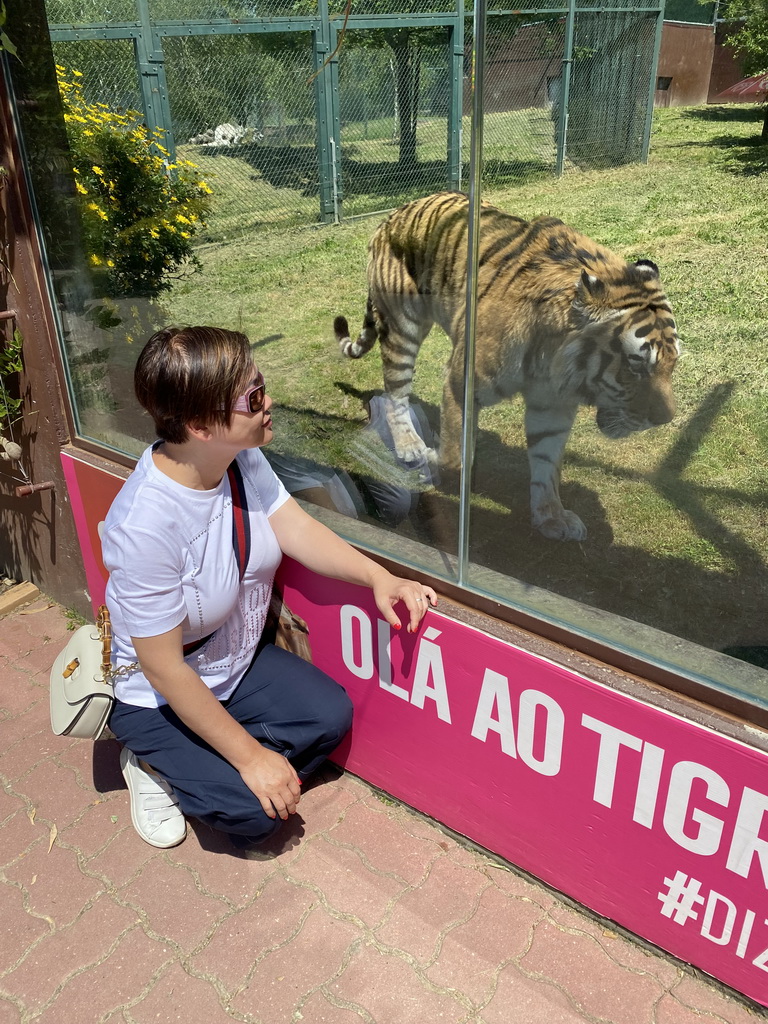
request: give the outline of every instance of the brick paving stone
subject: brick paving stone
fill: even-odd
[[[28,906],[33,913],[51,919],[57,928],[70,924],[89,902],[93,902],[103,889],[103,883],[93,878],[87,877],[80,870],[75,852],[62,848],[55,842],[49,852],[48,843],[37,843],[30,852],[5,871],[7,878],[23,886],[27,896]],[[62,884],[62,879],[66,879],[66,884]]]
[[[0,777],[12,784],[36,765],[44,762],[51,757],[70,741],[63,741],[52,734],[49,726],[33,728],[28,723],[25,715],[3,720],[2,733],[2,747],[0,751]]]
[[[451,1024],[464,1020],[467,1015],[467,1007],[451,995],[434,991],[413,969],[411,965],[398,956],[386,954],[371,946],[362,946],[354,954],[341,976],[328,985],[329,993],[343,1001],[361,1007],[375,1022],[405,1024],[424,1024],[435,1021]]]
[[[15,662],[32,648],[32,639],[27,631],[23,620],[17,613],[3,617],[2,622],[2,629],[0,633],[0,653]]]
[[[674,997],[683,1004],[701,1012],[710,1014],[729,1024],[756,1024],[761,1019],[768,1020],[768,1010],[746,1005],[738,1000],[733,999],[705,981],[689,975],[684,977],[674,989]]]
[[[444,832],[431,822],[402,805],[390,801],[389,797],[370,790],[366,788],[361,801],[373,810],[384,810],[395,826],[414,838],[421,839],[433,843],[439,847],[441,842],[446,842],[446,836]]]
[[[111,945],[128,929],[137,926],[138,918],[133,910],[119,906],[107,897],[103,896],[70,927],[59,930],[41,940],[17,968],[2,979],[2,987],[11,995],[23,1002],[30,1011],[38,1010],[47,1004],[62,981],[77,971],[100,962]]]
[[[572,934],[546,921],[536,927],[531,948],[519,963],[523,970],[553,980],[567,992],[577,1006],[588,1015],[609,1020],[613,1024],[636,1024],[640,1021],[652,1021],[652,1008],[663,992],[662,985],[648,975],[627,970],[616,964],[593,938],[583,934]]]
[[[656,1006],[654,1024],[717,1024],[716,1019],[708,1014],[703,1014],[699,1011],[682,1004],[670,993],[665,993]]]
[[[94,783],[94,760],[96,745],[91,741],[84,740],[70,746],[65,750],[56,755],[56,762],[75,771],[80,785],[96,791]],[[119,761],[119,750],[116,746],[115,755]]]
[[[22,719],[28,734],[39,731],[44,734],[45,739],[41,738],[40,745],[43,750],[57,753],[69,746],[84,741],[65,736],[57,736],[52,732],[50,718],[49,682],[47,675],[39,680],[35,677],[30,679],[29,691],[38,699],[16,719]]]
[[[322,991],[318,990],[312,993],[310,997],[301,1007],[301,1024],[362,1024],[360,1015],[353,1011],[336,1005],[328,999]]]
[[[45,835],[47,847],[49,828],[43,823],[31,823],[26,808],[17,811],[15,815],[3,823],[0,835],[0,865],[5,866],[10,865],[30,852],[32,846],[43,841]]]
[[[23,779],[18,779],[14,786],[14,790],[24,795],[36,809],[36,819],[44,818],[61,829],[74,822],[93,799],[93,793],[79,786],[73,770],[56,764],[52,761],[46,761],[34,767]]]
[[[337,825],[349,807],[357,802],[359,797],[356,793],[337,784],[336,780],[332,779],[311,786],[301,797],[298,814],[303,819],[305,827],[304,834],[306,839]]]
[[[342,967],[347,950],[357,935],[356,928],[347,922],[336,920],[323,909],[318,907],[311,911],[297,935],[258,963],[246,987],[232,1002],[233,1009],[258,1016],[259,1024],[286,1024],[307,993],[332,979]]]
[[[95,796],[75,823],[59,831],[57,839],[57,843],[66,847],[73,848],[80,852],[85,859],[91,858],[100,851],[121,831],[132,827],[130,819],[130,809],[120,797],[113,796],[105,798]]]
[[[61,641],[45,641],[41,638],[28,636],[27,640],[28,650],[15,662],[22,671],[27,671],[34,675],[40,672],[50,674],[51,667],[65,644]]]
[[[495,994],[481,1012],[481,1020],[486,1024],[594,1024],[595,1018],[579,1011],[565,993],[555,985],[527,978],[513,965],[508,965],[500,973]],[[638,1018],[632,1024],[650,1024],[652,1018]],[[615,1024],[614,1018],[609,1018],[604,1024]]]
[[[51,924],[29,912],[24,906],[24,892],[8,883],[0,883],[0,974],[14,967],[25,952],[34,942],[51,932],[52,928]]]
[[[496,887],[506,894],[533,901],[543,908],[552,907],[559,904],[556,895],[534,879],[530,879],[508,868],[496,865],[491,861],[487,861],[483,869],[484,873]]]
[[[22,627],[30,637],[40,640],[46,638],[51,642],[62,640],[62,646],[71,633],[68,627],[68,621],[59,605],[42,598],[26,606],[16,617]]]
[[[36,1020],[35,1024],[84,1024],[98,1021],[105,1014],[132,999],[149,985],[164,963],[171,960],[174,953],[160,942],[150,939],[139,927],[123,936],[115,948],[96,965],[70,979],[53,1001]]]
[[[681,968],[669,959],[625,938],[621,934],[611,930],[610,926],[594,919],[562,903],[558,903],[549,910],[549,918],[557,924],[567,929],[591,935],[613,960],[622,966],[646,973],[657,979],[664,988],[669,988],[681,977]]]
[[[447,932],[443,940],[438,959],[425,973],[432,982],[441,988],[454,988],[465,993],[475,1006],[484,1003],[492,994],[494,981],[501,965],[523,953],[531,941],[534,927],[542,918],[545,912],[536,904],[504,895],[491,886],[481,894],[478,908],[469,921]]]
[[[324,894],[328,904],[334,910],[345,915],[352,915],[372,929],[380,923],[391,901],[405,890],[405,882],[374,871],[367,867],[355,851],[335,845],[323,839],[319,838],[306,848],[305,854],[296,859],[286,870],[289,878],[309,884]]]
[[[243,986],[256,960],[268,950],[273,949],[288,941],[298,930],[302,919],[317,901],[317,897],[309,890],[288,882],[278,874],[269,879],[253,903],[220,923],[208,945],[192,958],[191,963],[195,973],[217,976],[231,993]]]
[[[120,897],[145,912],[152,932],[175,943],[184,951],[190,953],[212,932],[217,922],[230,911],[224,902],[198,890],[192,873],[159,857],[145,865],[140,875],[121,890]]]
[[[4,822],[9,817],[25,807],[24,801],[21,797],[11,793],[6,792],[0,788],[0,823]]]
[[[210,894],[224,898],[237,908],[249,903],[264,885],[267,879],[279,870],[278,858],[268,857],[263,860],[248,860],[244,854],[233,847],[227,835],[196,821],[190,821],[187,840],[168,851],[167,855],[172,861],[185,866],[193,872],[201,888]]]
[[[395,874],[412,886],[423,880],[430,865],[441,853],[434,843],[412,836],[394,826],[383,810],[376,809],[363,801],[358,801],[349,807],[342,821],[329,831],[329,837],[336,842],[358,848],[367,862],[377,870]]]
[[[213,985],[208,981],[189,976],[178,964],[173,964],[152,987],[149,993],[139,1002],[130,1007],[131,1018],[138,1024],[173,1024],[178,1021],[187,1024],[230,1024],[234,1019],[223,1006]]]
[[[3,659],[6,663],[1,667],[2,693],[0,700],[2,707],[9,715],[14,716],[21,714],[29,709],[31,705],[41,700],[42,696],[39,687],[31,684],[29,674],[22,671],[7,659]]]
[[[481,872],[458,867],[447,858],[442,858],[434,863],[427,878],[423,883],[407,892],[396,904],[387,923],[376,931],[377,939],[386,945],[408,952],[423,964],[435,954],[440,937],[448,926],[459,922],[473,913],[481,892],[490,883]]]
[[[21,1020],[21,1012],[10,1002],[0,997],[0,1024],[20,1024]]]
[[[140,838],[131,825],[122,829],[107,846],[88,860],[87,867],[88,872],[97,874],[102,877],[118,890],[129,883],[132,878],[139,874],[147,862],[160,859],[164,854],[161,850],[151,847]]]

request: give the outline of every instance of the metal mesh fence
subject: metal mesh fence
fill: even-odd
[[[336,44],[344,10],[343,0],[332,0],[330,20],[312,3],[298,16],[285,0],[148,0],[152,25],[142,25],[134,0],[115,0],[105,7],[92,0],[49,0],[48,11],[57,61],[83,72],[87,98],[119,109],[142,108],[153,124],[165,128],[179,155],[197,164],[214,190],[214,206],[205,240],[219,240],[273,225],[331,220],[381,211],[434,190],[466,186],[470,138],[471,19],[439,0],[408,0],[386,9],[381,0],[362,0],[348,26],[339,52],[317,77],[314,73]],[[612,10],[575,10],[572,41],[563,0],[544,0],[532,13],[501,8],[501,0],[492,0],[488,21],[484,89],[484,185],[511,185],[575,168],[608,167],[645,157],[654,51],[660,24],[656,0],[612,0]],[[252,19],[266,17],[286,19],[270,27]],[[100,27],[82,25],[99,10]]]
[[[308,82],[312,72],[310,43],[306,33],[293,33],[289,36],[225,35],[169,38],[165,42],[168,94],[177,153],[199,166],[214,192],[214,204],[206,238],[218,240],[275,223],[309,222],[318,220],[319,177],[313,92]]]
[[[425,33],[413,33],[398,45],[377,45],[376,31],[347,33],[339,62],[341,138],[340,183],[345,215],[355,215],[395,206],[422,193],[427,193],[449,187],[448,156],[448,78],[450,70],[446,29],[436,29]]]
[[[115,111],[141,110],[142,102],[135,69],[136,63],[133,40],[128,39],[96,39],[85,41],[62,41],[53,43],[53,50],[56,63],[70,70],[78,70],[82,76],[84,98],[90,103],[103,103]]]
[[[137,16],[136,0],[45,0],[46,13],[49,24],[69,24],[88,25],[93,23],[110,24],[121,22],[135,21]]]
[[[582,169],[614,166],[623,163],[639,161],[642,157],[646,116],[649,101],[647,76],[641,72],[650,65],[653,49],[655,23],[653,17],[622,12],[580,13],[576,18],[574,40],[574,57],[569,104],[569,116],[566,152],[569,160]]]
[[[484,99],[484,184],[489,186],[519,183],[554,173],[556,162],[556,101],[558,95],[565,36],[563,15],[553,15],[537,20],[521,15],[492,18],[487,30]],[[470,122],[465,116],[464,159],[469,160]],[[468,53],[472,42],[470,33],[466,44]],[[465,103],[465,115],[469,114],[468,99]]]

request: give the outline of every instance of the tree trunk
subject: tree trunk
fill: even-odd
[[[411,168],[416,166],[416,125],[418,113],[420,62],[420,55],[418,43],[413,43],[410,30],[403,30],[390,34],[388,41],[393,50],[396,67],[396,106],[399,116],[399,167]]]
[[[768,142],[768,105],[766,105],[765,112],[764,120],[761,135],[761,141]]]
[[[418,87],[420,60],[418,46],[411,44],[410,39],[408,45],[398,51],[398,89],[400,100],[400,123],[399,162],[401,167],[415,167],[417,161],[416,152],[416,124],[418,113]]]

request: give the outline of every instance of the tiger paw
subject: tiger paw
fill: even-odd
[[[563,509],[557,516],[550,516],[540,522],[533,521],[533,526],[544,536],[549,539],[565,541],[569,540],[578,541],[584,541],[588,535],[585,525],[576,514],[568,510]]]
[[[400,433],[394,437],[396,455],[399,461],[408,464],[418,464],[426,461],[436,465],[436,453],[426,445],[422,438],[414,431]]]

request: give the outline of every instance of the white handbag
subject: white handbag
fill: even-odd
[[[50,714],[52,730],[55,734],[95,740],[100,736],[105,727],[114,702],[113,673],[111,662],[111,629],[108,609],[101,605],[96,625],[85,625],[76,630],[53,664],[50,677]]]

